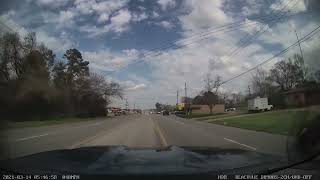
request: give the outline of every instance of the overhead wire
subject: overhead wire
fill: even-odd
[[[171,50],[180,49],[182,48],[204,40],[210,39],[210,36],[208,35],[219,32],[225,32],[223,33],[234,31],[238,29],[237,27],[241,27],[242,24],[238,24],[237,26],[233,27],[224,28],[220,29],[218,28],[214,31],[208,32],[207,34],[203,34],[199,37],[205,37],[189,43],[183,44],[182,45],[172,44],[168,46],[157,49],[161,52],[152,52],[148,54],[148,53],[143,54],[144,58],[147,58],[147,55],[151,55],[148,57],[155,57],[160,55],[164,53],[163,50],[169,49]],[[268,20],[272,20],[268,23],[276,24],[275,23],[280,21],[280,20],[285,18],[287,17],[291,17],[296,15],[298,14],[294,14],[286,16],[284,14],[289,12],[283,12],[282,16],[270,19]],[[139,59],[129,64],[137,64],[146,61],[143,59]],[[281,11],[284,10],[284,9],[287,4],[288,6],[291,1],[285,5],[281,8]],[[246,23],[248,27],[250,24]],[[184,40],[180,40],[179,42],[183,41]],[[254,23],[257,24],[257,22]],[[296,3],[298,2],[297,0]],[[299,13],[302,14],[304,13]],[[253,23],[252,25],[254,25]],[[225,27],[224,25],[223,27]],[[270,15],[269,16],[270,18]],[[161,50],[163,51],[160,51]]]
[[[171,47],[170,45],[175,45],[177,44],[175,43],[180,43],[186,41],[195,37],[202,37],[208,35],[212,33],[214,33],[218,30],[223,29],[233,28],[233,25],[237,25],[238,26],[243,24],[247,24],[249,22],[245,22],[245,20],[241,20],[234,22],[220,26],[221,27],[216,27],[210,28],[204,31],[196,33],[193,34],[188,37],[181,40],[181,39],[169,42],[169,46],[165,46],[158,48],[154,48],[147,51],[151,52],[149,51],[163,50]],[[274,15],[267,15],[265,16],[260,16],[254,19],[257,20],[262,20],[270,18]],[[278,8],[282,5],[278,5],[277,8]],[[275,11],[273,10],[270,14],[271,14]],[[256,24],[255,22],[254,24]]]
[[[318,26],[318,27],[314,29],[306,35],[301,38],[294,43],[289,46],[276,54],[270,58],[266,60],[265,60],[253,67],[231,78],[227,79],[227,80],[222,82],[221,85],[224,84],[225,84],[248,73],[267,63],[271,61],[277,57],[281,55],[286,53],[287,52],[292,48],[297,46],[301,43],[306,41],[310,39],[320,31],[320,26]]]
[[[265,25],[264,27],[260,29],[256,32],[255,32],[253,36],[249,37],[247,40],[242,42],[238,47],[231,51],[229,55],[228,54],[228,59],[230,59],[236,55],[242,50],[245,48],[252,42],[259,37],[269,29],[267,28],[269,28],[276,24],[279,21],[274,21],[269,24],[270,25]],[[289,8],[289,4],[295,1],[289,1],[282,7],[280,11],[282,14],[280,13],[278,15],[279,18],[278,19],[280,20],[290,11],[286,12],[282,12],[286,8],[288,8],[289,9],[294,7],[299,1],[300,0],[296,0],[294,4]]]

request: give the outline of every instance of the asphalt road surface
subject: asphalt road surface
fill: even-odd
[[[184,146],[196,146],[243,149],[279,155],[285,155],[287,138],[284,136],[229,127],[180,118],[173,115],[165,116],[155,114],[151,115],[135,115],[120,116],[112,118],[99,119],[90,121],[42,127],[13,129],[2,132],[0,137],[0,141],[3,150],[1,159],[19,157],[45,151],[61,149],[69,149],[90,146],[119,145],[142,148],[157,148],[171,145]]]

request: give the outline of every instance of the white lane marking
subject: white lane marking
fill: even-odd
[[[49,135],[50,134],[41,134],[43,135],[32,136],[18,139],[15,141],[22,141],[32,139],[41,137]]]
[[[233,142],[234,143],[245,147],[255,151],[257,150],[255,147],[249,146],[245,144],[240,143],[236,141],[226,138],[223,138],[226,140],[230,142]]]

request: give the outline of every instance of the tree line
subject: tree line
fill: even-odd
[[[312,72],[305,64],[304,60],[302,56],[298,54],[294,54],[294,55],[286,60],[279,61],[268,71],[261,69],[257,69],[255,73],[252,74],[251,81],[252,93],[249,95],[252,97],[260,96],[261,97],[268,97],[271,104],[275,105],[279,107],[285,107],[284,97],[283,93],[290,90],[298,88],[319,88],[320,77],[319,75],[320,71]]]
[[[18,33],[5,33],[0,38],[0,111],[2,119],[22,121],[27,120],[43,120],[55,117],[88,117],[105,116],[107,112],[106,107],[110,102],[110,97],[117,97],[122,98],[123,90],[119,84],[114,82],[107,82],[103,76],[90,71],[89,66],[89,62],[83,59],[80,51],[76,49],[68,49],[64,54],[62,59],[58,60],[52,50],[47,47],[42,43],[37,42],[36,33],[28,33],[25,37],[21,38]]]
[[[268,71],[262,69],[258,69],[252,74],[248,92],[247,95],[242,95],[241,93],[228,95],[225,93],[219,93],[219,89],[222,83],[222,77],[218,75],[213,78],[210,73],[207,73],[204,79],[204,87],[202,91],[196,96],[192,100],[192,104],[204,105],[208,105],[211,114],[213,107],[217,104],[225,104],[227,108],[238,106],[246,106],[246,100],[252,98],[259,96],[262,97],[266,97],[269,99],[269,103],[274,105],[278,108],[283,108],[286,106],[285,101],[284,92],[297,88],[320,88],[320,70],[313,72],[306,66],[303,57],[297,54],[295,54],[286,60],[279,61]]]

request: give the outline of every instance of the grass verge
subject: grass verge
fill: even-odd
[[[266,132],[271,133],[287,135],[295,135],[301,127],[304,127],[313,122],[313,120],[317,120],[316,116],[317,118],[320,114],[319,112],[311,111],[273,111],[275,112],[262,113],[258,113],[253,115],[240,117],[229,118],[220,120],[212,121],[210,123],[218,124],[222,125],[235,127],[240,128]]]
[[[187,116],[185,115],[184,114],[184,118],[191,118],[189,119],[197,118],[201,118],[213,116],[222,115],[227,113],[218,113],[214,114],[206,113],[194,113],[190,115]]]
[[[57,118],[55,119],[44,120],[38,121],[23,121],[19,122],[7,121],[4,123],[4,127],[8,129],[21,128],[32,127],[36,127],[47,126],[63,124],[68,123],[74,123],[86,121],[96,120],[98,118]],[[105,117],[104,117],[102,118],[107,118]]]
[[[247,114],[247,112],[227,112],[229,113],[224,113],[212,115],[203,117],[193,118],[196,120],[200,121],[215,119],[229,117],[235,116],[243,114]]]

